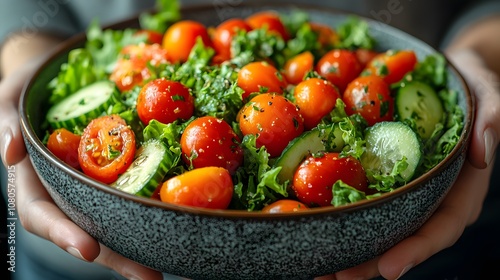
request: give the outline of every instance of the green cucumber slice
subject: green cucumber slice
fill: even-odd
[[[397,120],[403,121],[407,119],[411,119],[415,120],[418,134],[424,139],[430,138],[437,124],[443,121],[444,111],[442,102],[433,88],[422,82],[415,81],[407,84],[399,89],[395,99]]]
[[[134,161],[124,174],[122,174],[111,186],[128,193],[144,197],[151,197],[153,193],[162,181],[164,177],[171,168],[171,162],[169,158],[168,148],[160,140],[152,139],[144,143],[137,151]]]
[[[401,122],[380,122],[371,127],[366,130],[366,150],[363,154],[360,159],[363,166],[368,173],[385,175],[389,175],[392,171],[395,165],[405,157],[408,164],[406,169],[399,174],[406,181],[410,181],[421,161],[422,156],[421,143],[417,133],[412,130],[409,126]]]
[[[47,119],[50,125],[54,128],[65,128],[71,131],[77,126],[85,127],[91,120],[96,118],[103,114],[110,106],[119,100],[119,92],[113,82],[109,81],[99,81],[85,87],[72,94],[50,108],[47,114]]]

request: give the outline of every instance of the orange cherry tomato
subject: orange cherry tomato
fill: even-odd
[[[314,69],[314,57],[311,52],[307,51],[292,58],[287,61],[284,67],[283,73],[288,83],[295,84],[295,85],[299,83],[304,79],[305,75]]]
[[[257,147],[265,146],[271,157],[276,157],[280,155],[289,142],[301,134],[304,130],[304,121],[302,116],[298,107],[281,95],[268,93],[256,95],[242,108],[238,115],[238,120],[241,132],[245,135],[253,134],[257,136],[256,141]]]
[[[336,31],[329,26],[324,24],[313,22],[310,23],[311,30],[317,33],[318,35],[318,40],[322,47],[326,47],[335,46],[340,40],[340,38]]]
[[[391,95],[389,85],[381,77],[375,76],[365,76],[363,77],[359,77],[350,83],[343,95],[343,100],[346,106],[345,110],[348,115],[351,115],[357,113],[364,117],[368,124],[371,126],[378,122],[385,121],[393,121],[394,101]]]
[[[339,88],[340,92],[343,92],[349,83],[357,77],[358,77],[362,70],[361,64],[359,62],[355,54],[348,50],[335,49],[325,54],[318,62],[316,66],[316,70],[320,75],[328,80],[333,84]]]
[[[386,82],[390,84],[395,83],[399,81],[408,73],[414,69],[417,63],[417,58],[415,52],[411,50],[402,50],[398,51],[390,50],[375,56],[366,67],[366,71],[371,74],[382,77]]]
[[[247,22],[252,29],[257,29],[266,28],[270,32],[276,34],[286,41],[290,38],[290,37],[286,28],[281,20],[280,16],[276,13],[271,11],[264,11],[258,12],[253,14],[246,18]]]
[[[170,62],[175,63],[187,61],[192,48],[196,43],[198,38],[200,37],[205,45],[211,47],[212,43],[206,27],[202,24],[196,21],[190,20],[182,20],[170,26],[164,34],[162,46],[167,52],[167,57]]]
[[[264,207],[262,210],[263,213],[269,213],[273,214],[278,213],[286,213],[295,212],[308,211],[310,208],[306,205],[305,204],[295,200],[287,199],[283,199],[276,201]]]
[[[335,106],[337,101],[341,96],[337,88],[327,81],[319,78],[310,78],[298,84],[294,91],[295,104],[297,104],[301,110],[301,113],[304,119],[305,129],[309,130],[315,127],[320,123],[321,119],[330,113]]]
[[[60,128],[53,131],[50,135],[47,142],[47,148],[57,157],[62,160],[69,165],[74,168],[79,169],[80,167],[78,159],[78,149],[81,137],[71,132],[64,128]]]
[[[226,169],[219,167],[203,167],[189,171],[171,178],[164,182],[160,190],[160,197],[163,202],[181,205],[207,208],[214,209],[226,209],[229,205],[231,201],[233,193],[233,184],[232,179],[229,173]]]
[[[275,67],[268,63],[258,61],[260,62],[252,62],[242,67],[238,73],[237,83],[244,91],[243,96],[242,94],[243,100],[253,93],[275,93],[282,94],[287,85],[287,84],[282,75]]]
[[[137,100],[137,113],[142,122],[146,125],[153,119],[165,124],[171,123],[179,119],[187,120],[193,115],[194,109],[194,97],[190,94],[189,89],[179,82],[175,81],[171,81],[164,78],[158,78],[144,85],[139,94]]]
[[[79,162],[83,172],[93,178],[104,183],[109,184],[117,180],[118,176],[126,171],[134,159],[136,148],[136,144],[134,132],[131,129],[121,117],[117,115],[107,115],[92,120],[83,132],[79,146],[78,151]]]
[[[218,60],[222,61],[227,60],[231,58],[231,43],[234,35],[240,30],[246,31],[247,32],[251,30],[251,28],[244,19],[237,18],[233,18],[223,22],[217,26],[213,34],[212,39],[214,47],[218,55],[219,55]]]

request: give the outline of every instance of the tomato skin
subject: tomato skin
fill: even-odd
[[[246,18],[246,21],[252,29],[258,29],[266,27],[268,31],[281,37],[285,41],[289,40],[290,37],[287,30],[285,26],[281,20],[279,14],[271,11],[264,11],[258,12],[253,14]]]
[[[92,120],[83,132],[79,146],[78,151],[79,162],[83,172],[93,178],[106,184],[116,181],[119,175],[125,172],[133,161],[136,149],[136,144],[134,132],[119,115],[107,115]]]
[[[280,72],[275,67],[268,63],[259,61],[260,62],[252,62],[242,67],[238,73],[237,83],[244,91],[242,98],[244,99],[253,93],[260,93],[265,92],[282,94],[287,85],[287,84]]]
[[[292,58],[288,60],[285,64],[283,73],[285,77],[287,82],[296,85],[303,81],[306,74],[314,69],[314,57],[311,52],[307,51]]]
[[[230,125],[223,120],[210,116],[205,116],[192,121],[185,129],[180,140],[183,157],[184,162],[188,165],[192,164],[194,168],[198,168],[210,166],[222,167],[228,170],[232,175],[243,162],[243,151],[240,145],[241,141]]]
[[[294,91],[295,104],[297,104],[301,110],[301,113],[304,119],[305,130],[309,130],[317,126],[320,122],[322,118],[329,114],[336,105],[337,99],[342,98],[337,88],[327,81],[319,78],[310,78],[298,84]]]
[[[333,198],[332,188],[335,183],[340,180],[358,190],[365,192],[368,190],[368,180],[365,172],[360,162],[352,156],[341,158],[338,153],[325,153],[320,157],[310,156],[304,160],[295,172],[292,187],[298,199],[307,205],[312,206],[330,206]]]
[[[170,62],[175,63],[181,63],[187,61],[192,48],[196,43],[199,36],[205,45],[211,47],[212,43],[206,27],[202,24],[196,21],[190,20],[182,20],[175,23],[167,29],[163,37],[162,47],[167,51],[167,57]]]
[[[233,184],[232,179],[229,173],[226,169],[219,167],[204,167],[192,170],[171,178],[164,182],[160,190],[160,197],[163,202],[181,205],[207,208],[214,209],[227,209],[231,201],[233,192]]]
[[[71,132],[64,128],[60,128],[53,131],[50,135],[47,142],[47,148],[57,157],[72,167],[76,169],[80,169],[78,158],[78,149],[80,142],[81,136],[75,134]]]
[[[146,43],[151,44],[156,44],[161,45],[163,40],[163,34],[153,30],[141,29],[142,30],[138,30],[135,34],[137,36],[146,36]]]
[[[274,202],[270,204],[265,206],[261,211],[264,213],[276,214],[279,213],[286,213],[297,212],[308,211],[310,208],[306,205],[303,203],[296,200],[288,199],[282,199]]]
[[[399,81],[408,73],[413,70],[417,62],[417,58],[415,53],[411,50],[402,50],[398,51],[390,50],[375,56],[366,67],[366,71],[371,74],[382,77],[389,84],[395,83]]]
[[[231,44],[233,36],[240,30],[243,30],[247,32],[252,30],[246,21],[240,18],[233,18],[225,21],[220,24],[216,27],[212,37],[213,45],[219,57],[216,59],[222,61],[227,60],[231,58]]]
[[[365,77],[360,77],[351,82],[344,93],[342,98],[346,106],[345,110],[348,115],[358,113],[365,118],[369,126],[371,126],[378,122],[385,121],[393,121],[394,101],[390,91],[390,86],[381,78],[377,76],[367,76]]]
[[[301,134],[304,130],[304,121],[299,108],[281,95],[268,93],[264,94],[260,94],[252,98],[242,109],[239,113],[237,118],[239,123],[241,132],[245,135],[253,134],[257,136],[256,141],[257,147],[265,146],[271,157],[279,156],[289,142]]]
[[[365,49],[360,48],[360,49],[355,50],[355,54],[363,69],[364,68],[379,54],[379,53],[373,50]]]
[[[168,80],[164,78],[158,78],[144,85],[139,94],[137,100],[137,113],[142,122],[146,125],[153,119],[165,124],[171,123],[178,119],[188,120],[193,114],[194,110],[194,98],[190,93],[188,88],[183,85],[179,82]]]
[[[333,84],[339,88],[340,92],[343,92],[349,83],[357,77],[358,77],[362,70],[361,65],[353,52],[346,50],[334,49],[325,54],[318,62],[316,66],[316,70],[320,75],[328,80]]]

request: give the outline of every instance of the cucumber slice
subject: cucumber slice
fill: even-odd
[[[396,107],[397,118],[401,121],[408,119],[414,119],[417,126],[417,133],[424,139],[430,138],[437,124],[443,121],[444,113],[443,104],[434,89],[425,83],[415,81],[407,84],[398,90],[395,101]]]
[[[316,128],[304,133],[290,142],[276,161],[275,166],[280,166],[282,168],[278,176],[278,178],[281,182],[292,181],[295,171],[299,165],[308,155],[325,150],[326,149],[325,142],[326,140],[334,141],[333,145],[328,145],[331,146],[337,147],[340,152],[345,144],[342,138],[342,132],[338,127],[338,125],[334,125],[334,128],[330,127],[322,128],[323,129]],[[333,138],[331,134],[332,129],[334,129]]]
[[[161,182],[164,177],[171,167],[171,163],[169,159],[168,148],[160,140],[153,139],[144,143],[137,151],[134,161],[124,174],[122,174],[111,186],[128,193],[144,197],[150,197]]]
[[[119,100],[119,92],[113,82],[109,81],[100,81],[89,85],[79,90],[73,94],[67,97],[49,109],[47,115],[47,119],[50,125],[54,128],[65,128],[71,131],[77,126],[85,127],[92,119],[94,119],[98,117],[107,110],[109,106],[115,103]]]
[[[396,164],[405,158],[408,165],[406,169],[399,174],[406,181],[410,181],[420,163],[422,156],[421,147],[421,143],[417,134],[407,125],[401,122],[380,122],[371,127],[366,130],[366,150],[361,157],[361,162],[363,166],[368,173],[386,175],[390,174]]]

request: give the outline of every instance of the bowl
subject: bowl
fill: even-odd
[[[232,210],[209,210],[165,204],[161,202],[128,194],[109,187],[71,168],[53,155],[42,143],[45,132],[41,128],[47,108],[48,92],[46,85],[58,72],[61,64],[67,60],[68,51],[84,44],[84,33],[70,39],[43,63],[26,85],[20,100],[20,121],[29,157],[41,181],[59,208],[75,223],[103,244],[126,257],[154,269],[172,274],[195,279],[307,279],[336,272],[359,264],[380,255],[400,241],[415,232],[435,211],[457,178],[466,157],[473,119],[473,100],[464,80],[452,65],[448,65],[448,87],[459,91],[459,104],[465,114],[464,127],[458,144],[444,160],[427,173],[395,191],[370,200],[366,200],[343,206],[316,208],[306,212],[282,214],[269,214]],[[243,17],[260,10],[272,9],[281,12],[290,11],[298,6],[283,6],[242,4],[222,12],[211,6],[198,6],[181,9],[183,17],[197,20],[209,25],[215,25],[230,17]],[[383,23],[363,18],[370,25],[371,33],[382,48],[414,49],[419,58],[438,52],[427,44],[403,32]],[[322,7],[299,6],[310,15],[312,20],[336,26],[346,20],[351,14]],[[114,28],[135,27],[139,22],[134,18],[109,27]]]

